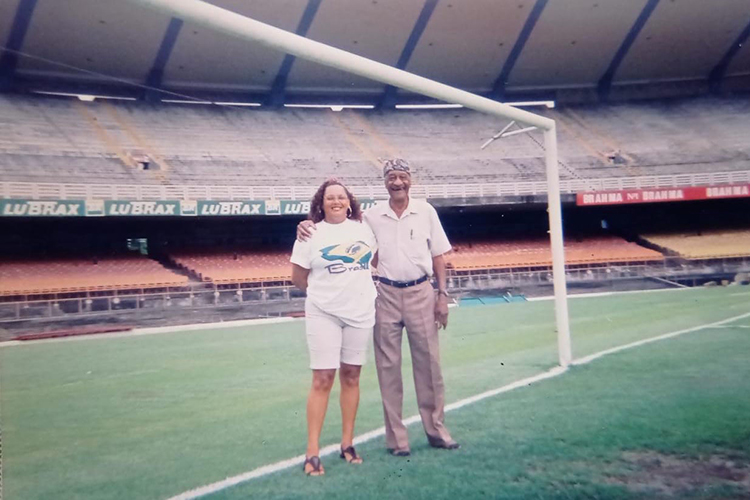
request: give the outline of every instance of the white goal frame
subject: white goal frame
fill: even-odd
[[[306,38],[199,0],[130,0],[133,2],[234,37],[261,44],[301,58],[358,75],[363,77],[471,109],[521,123],[543,130],[547,180],[548,208],[553,265],[553,276],[559,364],[566,368],[572,360],[565,275],[556,129],[554,120],[541,116],[427,79],[413,74]]]

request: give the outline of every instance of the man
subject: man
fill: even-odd
[[[425,201],[410,199],[411,173],[409,163],[399,158],[385,161],[383,173],[385,184],[390,196],[388,203],[380,203],[365,213],[364,218],[374,232],[378,245],[377,264],[380,284],[376,306],[376,323],[374,331],[374,348],[377,371],[383,403],[387,446],[391,454],[402,457],[411,455],[407,430],[402,421],[403,389],[401,366],[402,329],[406,328],[411,353],[418,406],[424,429],[431,446],[453,450],[461,447],[451,437],[444,424],[444,388],[439,359],[438,327],[447,328],[448,298],[444,255],[451,247],[434,208]],[[314,225],[309,221],[303,221],[298,227],[298,237],[306,239]],[[434,274],[437,284],[437,292],[433,291],[429,278]]]

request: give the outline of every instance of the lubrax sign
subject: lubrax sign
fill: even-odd
[[[8,199],[0,201],[0,215],[7,217],[68,217],[85,216],[85,202],[82,200],[31,200]]]
[[[183,215],[212,216],[236,216],[263,215],[265,212],[265,201],[198,201],[196,205],[196,209],[194,214],[188,212],[187,207],[183,207]]]
[[[577,193],[577,206],[609,205],[662,202],[688,201],[713,199],[750,197],[750,184],[742,184],[738,185],[730,185],[675,188],[662,188],[631,190]]]
[[[117,201],[107,200],[104,204],[105,216],[172,216],[181,215],[180,206],[180,201]]]
[[[50,200],[0,199],[0,216],[7,217],[98,217],[105,216],[114,217],[189,216],[212,217],[272,215],[306,215],[310,208],[310,201],[278,200],[173,200],[165,201],[121,200]],[[376,201],[371,199],[361,200],[362,209],[365,210],[375,205]]]

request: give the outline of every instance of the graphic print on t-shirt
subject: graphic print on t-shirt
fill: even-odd
[[[357,241],[353,243],[344,243],[330,246],[320,249],[321,257],[326,260],[333,262],[325,268],[332,274],[337,274],[349,271],[356,271],[365,269],[369,269],[369,263],[372,257],[372,250],[364,241]],[[344,264],[355,264],[349,266]]]

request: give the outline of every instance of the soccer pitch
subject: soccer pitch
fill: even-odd
[[[419,423],[410,427],[413,456],[405,460],[386,455],[382,436],[357,446],[366,464],[350,467],[333,454],[323,458],[327,473],[323,478],[306,478],[297,466],[214,493],[210,498],[306,498],[329,495],[346,498],[636,498],[685,492],[696,497],[750,495],[750,316],[712,327],[699,327],[750,313],[750,291],[744,286],[578,298],[570,301],[573,359],[669,333],[694,328],[690,333],[606,356],[555,377],[448,412],[446,422],[463,449],[453,452],[428,448]],[[0,348],[2,385],[3,493],[7,499],[64,499],[164,498],[302,454],[305,447],[305,400],[310,380],[302,321],[286,323],[29,344]],[[558,363],[551,301],[452,309],[448,331],[441,333],[441,350],[449,404],[549,370]],[[732,474],[686,486],[646,480],[641,463],[677,461],[686,467],[710,460],[730,460]],[[357,435],[382,427],[382,413],[371,351],[363,373]],[[324,445],[339,442],[338,390],[334,390],[322,438]],[[404,350],[405,417],[417,413],[406,346]]]

